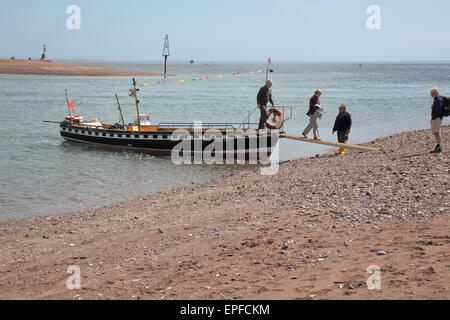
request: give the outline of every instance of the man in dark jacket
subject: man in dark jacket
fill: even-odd
[[[442,152],[441,143],[441,139],[440,128],[442,123],[444,111],[443,102],[443,98],[439,94],[439,88],[433,87],[431,90],[430,94],[434,99],[433,104],[431,108],[432,109],[430,125],[431,125],[431,130],[434,135],[436,139],[437,144],[435,148],[431,153],[438,153]]]
[[[271,86],[272,88],[272,81],[268,79],[265,86],[261,87],[257,95],[257,106],[260,110],[260,119],[258,129],[264,129],[268,114],[266,108],[269,100],[273,107],[275,107],[274,103],[272,99]]]
[[[348,137],[352,125],[352,121],[351,116],[346,110],[346,106],[342,104],[339,108],[339,113],[336,118],[332,132],[333,136],[337,130],[338,142],[342,143],[346,143],[348,141]],[[339,153],[343,155],[344,154],[346,153],[346,148],[341,147]]]

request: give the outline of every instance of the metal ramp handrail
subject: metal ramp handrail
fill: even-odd
[[[251,111],[248,111],[248,115],[243,121],[238,123],[228,122],[223,123],[207,122],[201,122],[202,128],[231,128],[235,130],[236,128],[249,129],[253,126],[257,128],[259,123],[250,122],[250,118],[255,112],[258,108],[257,107]],[[175,122],[171,123],[159,123],[158,128],[176,129],[177,128],[195,128],[195,123],[189,122]],[[284,121],[292,119],[292,106],[277,106],[277,108],[281,110],[285,116]],[[289,114],[290,115],[286,116],[286,112],[288,110]],[[282,130],[284,126],[283,123],[283,127],[279,129]]]
[[[245,126],[245,124],[247,124],[247,128],[251,127],[250,126],[250,118],[253,113],[258,109],[258,107],[254,107],[256,108],[251,111],[248,111],[248,116],[243,120],[241,124],[242,128],[246,127]]]

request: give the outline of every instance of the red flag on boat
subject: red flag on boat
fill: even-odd
[[[67,100],[68,108],[73,111],[75,111],[75,109],[73,104],[67,97]]]

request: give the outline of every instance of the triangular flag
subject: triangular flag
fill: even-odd
[[[75,111],[75,109],[73,104],[67,97],[67,100],[68,106],[70,110]]]

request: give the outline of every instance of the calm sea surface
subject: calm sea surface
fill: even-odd
[[[113,123],[119,120],[114,94],[119,95],[126,122],[131,122],[135,114],[134,102],[127,94],[132,82],[129,77],[77,77],[0,75],[0,220],[25,218],[31,216],[70,212],[99,207],[180,186],[212,179],[228,173],[234,169],[229,166],[184,165],[180,166],[173,165],[169,157],[154,157],[139,153],[104,150],[65,141],[60,137],[58,125],[43,123],[42,120],[61,120],[67,113],[64,90],[67,88],[77,113],[87,119],[99,118],[104,122]],[[406,130],[428,128],[432,100],[429,96],[429,88],[437,84],[445,95],[450,95],[450,63],[367,63],[359,67],[358,63],[274,63],[270,66],[274,71],[269,77],[274,81],[273,96],[276,104],[293,107],[293,119],[288,120],[285,131],[299,134],[308,122],[306,115],[309,99],[317,87],[324,91],[320,101],[328,112],[320,122],[319,128],[322,139],[337,139],[330,134],[339,104],[345,103],[353,118],[353,126],[349,143],[359,143]],[[255,108],[257,90],[264,84],[265,72],[253,75],[235,76],[178,84],[150,85],[140,90],[141,112],[150,114],[152,123],[202,120],[212,122],[241,122],[247,115],[247,111]],[[198,62],[193,65],[171,62],[168,71],[178,75],[169,80],[176,80],[264,69],[264,63],[236,63]],[[281,160],[291,159],[328,151],[329,147],[283,140],[280,145]],[[81,61],[86,64],[160,72],[162,68],[161,62],[115,62]],[[161,78],[141,77],[138,82],[157,81]],[[259,119],[255,113],[254,122]],[[443,123],[450,123],[447,117]]]

